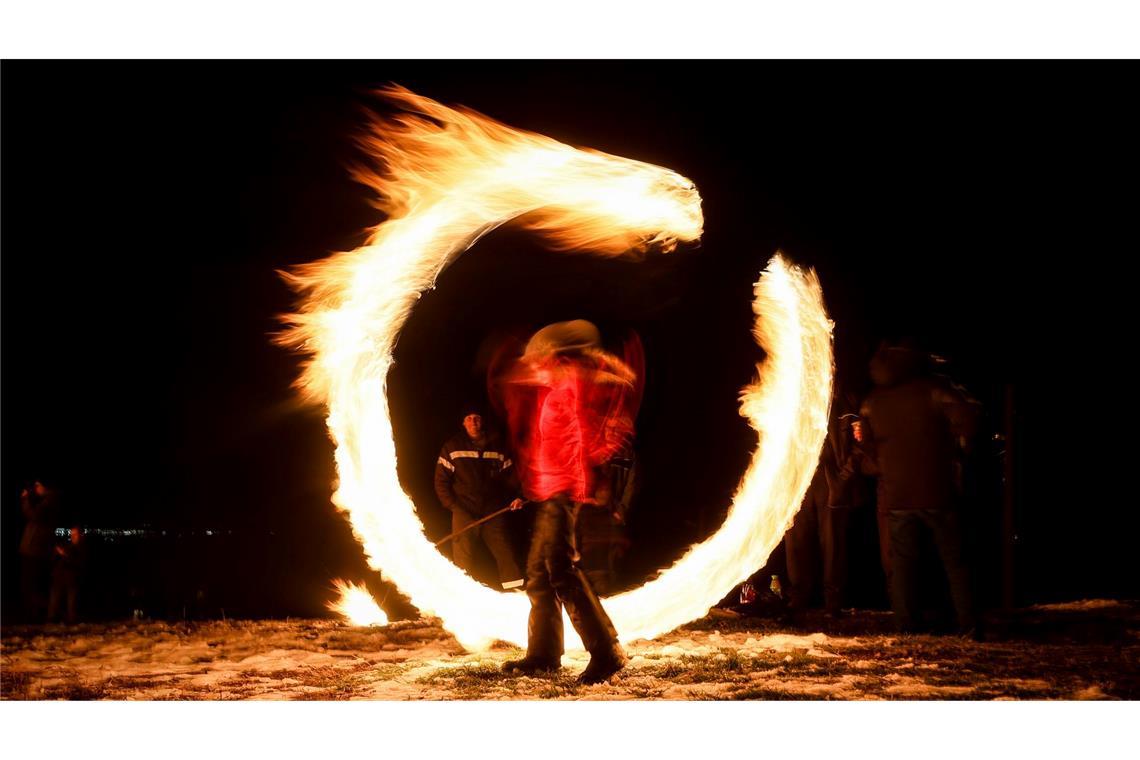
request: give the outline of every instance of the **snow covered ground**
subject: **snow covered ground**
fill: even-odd
[[[589,659],[585,653],[568,653],[561,673],[535,678],[502,675],[500,665],[522,653],[508,644],[484,653],[468,653],[432,619],[396,622],[380,628],[355,628],[329,620],[224,621],[175,623],[140,622],[4,628],[0,693],[4,699],[224,700],[245,699],[519,700],[550,699],[624,700],[629,699],[724,700],[755,699],[1140,699],[1140,603],[1095,601],[1035,607],[989,621],[984,643],[944,636],[900,636],[889,632],[889,615],[862,611],[838,621],[810,618],[794,629],[765,618],[746,617],[722,610],[660,638],[629,644],[630,665],[609,683],[581,688],[574,680]]]

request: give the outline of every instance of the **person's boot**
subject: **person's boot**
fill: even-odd
[[[527,656],[521,659],[506,662],[502,667],[502,671],[507,674],[530,675],[541,672],[546,672],[555,671],[561,668],[561,664],[559,659],[552,660],[543,658]]]
[[[592,654],[591,659],[585,670],[580,675],[577,680],[579,684],[588,685],[601,683],[607,680],[622,669],[627,664],[628,659],[619,645],[615,644],[611,648],[596,654]]]

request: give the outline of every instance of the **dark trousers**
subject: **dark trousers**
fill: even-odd
[[[879,541],[880,560],[883,573],[887,583],[888,591],[890,587],[891,569],[890,538],[890,530],[889,511],[877,511],[876,515]]]
[[[21,592],[25,621],[34,623],[43,622],[48,607],[48,592],[51,581],[52,563],[51,558],[25,555],[21,555]]]
[[[888,513],[891,563],[890,596],[897,625],[903,630],[916,630],[920,604],[918,584],[923,533],[930,534],[937,549],[947,578],[959,628],[965,630],[974,626],[975,618],[968,565],[965,558],[959,514],[951,510],[893,510]]]
[[[69,624],[74,624],[78,621],[77,606],[79,585],[77,577],[69,575],[58,575],[53,579],[48,608],[48,622],[54,622],[60,619],[60,607],[65,604],[65,614],[64,621]]]
[[[811,499],[810,494],[798,513],[792,527],[785,536],[786,563],[789,586],[789,601],[793,608],[804,609],[810,605],[812,595],[822,576],[824,603],[827,610],[837,613],[841,606],[846,583],[847,563],[846,530],[849,510],[845,508],[830,508],[824,499]]]
[[[629,545],[622,526],[608,510],[596,507],[584,506],[579,510],[577,517],[577,531],[578,547],[581,558],[578,564],[586,575],[595,593],[602,595],[608,594],[613,587],[618,561]]]
[[[617,633],[588,580],[577,564],[579,558],[576,545],[575,526],[579,506],[566,499],[554,499],[537,504],[531,544],[527,559],[527,593],[532,604],[528,625],[528,658],[556,662],[564,652],[562,608],[566,610],[585,647],[592,656],[612,651],[617,643]]]
[[[480,540],[488,548],[497,566],[499,582],[505,590],[522,586],[523,575],[509,533],[509,527],[504,515],[469,530],[453,539],[453,558],[456,564],[470,574],[474,575],[477,545]],[[452,532],[459,531],[479,518],[455,510],[452,514]]]

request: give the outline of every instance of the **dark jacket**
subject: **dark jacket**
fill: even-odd
[[[905,367],[891,367],[889,360],[885,368],[881,368],[879,384],[863,403],[860,413],[864,421],[865,439],[861,447],[867,459],[867,472],[878,476],[878,510],[883,511],[906,510],[943,510],[955,507],[960,489],[961,451],[972,435],[979,406],[960,389],[944,378],[905,371]]]
[[[827,507],[859,507],[866,501],[861,474],[859,470],[859,452],[855,445],[851,428],[851,420],[855,399],[848,400],[844,394],[836,393],[836,399],[832,407],[827,436],[824,443],[817,471],[808,493],[816,500],[825,501]]]
[[[56,551],[57,557],[53,572],[53,578],[54,582],[75,583],[81,577],[87,561],[87,550],[86,539],[81,538],[78,543],[66,542],[57,546]]]
[[[487,434],[482,446],[477,445],[464,431],[446,441],[442,448],[436,464],[434,482],[436,493],[444,507],[453,512],[459,511],[475,517],[485,516],[506,506],[518,494],[517,481],[514,477],[514,466],[499,436]]]

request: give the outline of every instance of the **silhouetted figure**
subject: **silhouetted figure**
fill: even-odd
[[[469,406],[463,415],[463,430],[444,444],[436,463],[434,483],[437,495],[441,502],[452,514],[452,532],[460,531],[479,519],[510,505],[517,509],[524,504],[517,494],[517,481],[513,476],[514,465],[499,437],[485,429],[483,415],[475,406]],[[474,575],[477,543],[481,540],[492,554],[497,565],[499,582],[504,590],[520,589],[525,583],[510,533],[505,514],[464,532],[452,539],[454,562],[469,574]]]
[[[59,620],[60,606],[65,605],[64,623],[73,624],[78,621],[78,600],[82,576],[86,566],[87,556],[86,540],[80,527],[74,526],[70,529],[67,542],[55,546],[56,559],[52,573],[52,584],[48,612],[48,621],[53,622]]]
[[[923,533],[932,537],[947,577],[960,631],[971,632],[976,625],[968,566],[964,553],[960,513],[960,451],[968,444],[976,424],[978,405],[951,382],[929,373],[929,358],[909,344],[889,345],[883,343],[871,361],[871,377],[876,387],[863,403],[860,423],[855,426],[856,438],[878,478],[878,509],[885,514],[889,533],[890,568],[889,589],[897,626],[903,631],[917,631],[919,607],[918,575]]]
[[[575,526],[580,509],[598,508],[599,492],[611,488],[602,468],[631,443],[634,431],[633,421],[640,398],[641,344],[634,338],[627,345],[625,362],[603,350],[597,327],[583,320],[548,325],[531,337],[522,356],[503,374],[492,373],[492,388],[505,407],[525,498],[537,504],[533,534],[527,561],[527,592],[531,602],[526,658],[504,664],[504,671],[527,673],[557,669],[564,651],[562,615],[563,606],[592,658],[578,680],[584,684],[605,681],[627,662],[615,629],[586,576],[579,567]]]
[[[21,491],[21,509],[26,520],[19,549],[21,561],[21,591],[25,618],[30,622],[43,622],[47,608],[48,592],[52,567],[55,523],[59,514],[59,503],[58,492],[41,481],[35,481]]]
[[[577,527],[581,557],[580,566],[598,595],[608,595],[614,588],[618,563],[630,545],[626,532],[627,517],[633,498],[635,462],[632,445],[619,453],[604,466],[597,509],[587,509],[579,511]]]
[[[828,432],[816,471],[801,508],[785,537],[789,608],[793,614],[810,606],[813,594],[822,579],[823,601],[828,615],[835,617],[840,615],[847,582],[847,528],[851,509],[860,504],[857,459],[850,423],[855,407],[855,398],[836,392]]]

